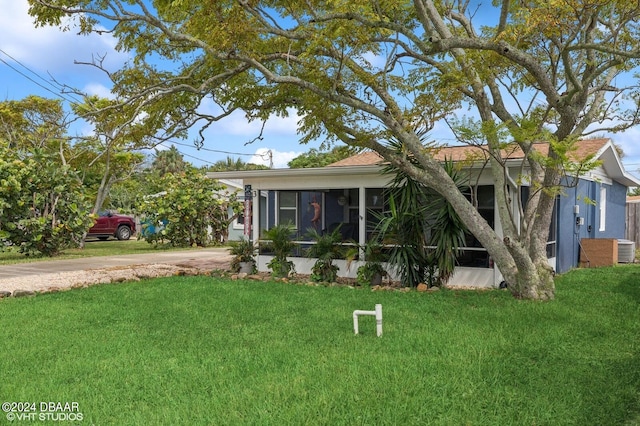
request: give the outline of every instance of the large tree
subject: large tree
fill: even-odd
[[[108,33],[118,38],[118,48],[132,51],[135,59],[111,75],[119,98],[148,115],[148,126],[179,132],[200,122],[204,128],[240,108],[251,118],[263,120],[275,114],[286,115],[293,107],[301,117],[302,142],[327,136],[354,146],[374,149],[412,178],[440,192],[490,254],[517,298],[548,299],[554,297],[554,284],[545,249],[554,200],[576,141],[598,129],[621,130],[638,121],[637,86],[626,77],[636,68],[639,55],[639,6],[627,0],[545,0],[476,2],[449,0],[216,0],[171,1],[167,0],[28,0],[38,24],[69,25],[62,17],[76,14],[83,32]],[[424,144],[424,136],[434,123],[454,115],[467,107],[478,122],[459,120],[453,124],[462,139],[482,144],[489,156],[503,233],[495,232],[456,186],[435,157],[433,144]],[[511,144],[525,152],[533,189],[520,221],[515,220],[508,200],[519,183],[508,180],[503,149]],[[214,116],[197,109],[204,99],[213,100],[220,108]],[[543,158],[532,149],[534,141],[549,141],[549,154]],[[402,151],[390,150],[388,140],[402,144]]]

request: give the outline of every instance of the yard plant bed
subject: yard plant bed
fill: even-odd
[[[640,266],[631,266],[573,271],[557,279],[557,300],[544,303],[517,300],[505,291],[376,292],[345,286],[309,286],[286,283],[237,280],[206,276],[169,277],[139,282],[103,285],[27,298],[7,299],[0,302],[0,327],[3,333],[0,360],[0,398],[4,401],[30,401],[77,402],[85,424],[264,424],[434,424],[439,425],[638,424],[640,417]],[[351,313],[356,309],[373,309],[376,303],[382,303],[384,335],[377,339],[373,317],[360,318],[360,336],[353,335]]]

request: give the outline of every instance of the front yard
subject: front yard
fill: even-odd
[[[84,424],[319,424],[566,425],[640,424],[640,266],[625,266],[612,268],[577,270],[558,278],[557,301],[543,303],[514,300],[506,291],[373,292],[361,289],[236,281],[207,277],[174,277],[136,283],[97,286],[80,290],[0,301],[0,327],[3,336],[0,360],[0,401],[77,402]],[[376,303],[382,303],[384,335],[377,339],[373,317],[360,317],[360,336],[353,336],[351,313],[354,309],[372,309]]]

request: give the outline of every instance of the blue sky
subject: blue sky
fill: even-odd
[[[27,0],[0,0],[0,93],[0,100],[17,100],[31,94],[52,98],[72,100],[73,96],[61,93],[61,88],[55,82],[73,87],[87,93],[109,97],[110,82],[99,70],[86,65],[78,65],[75,61],[91,62],[92,56],[105,56],[105,66],[114,70],[128,58],[126,53],[120,53],[114,50],[115,40],[107,36],[78,36],[75,31],[64,32],[52,27],[36,28],[27,14]],[[269,165],[268,151],[273,152],[273,167],[285,167],[288,161],[311,148],[318,148],[320,141],[312,145],[300,145],[296,129],[297,118],[295,112],[286,118],[271,118],[265,127],[262,140],[246,145],[260,133],[261,122],[248,123],[242,113],[236,113],[213,125],[206,132],[205,146],[200,150],[195,149],[190,139],[175,141],[176,146],[184,155],[186,160],[198,166],[224,159],[228,156],[241,158],[245,161]],[[609,136],[626,152],[623,161],[627,170],[640,177],[640,128],[636,127],[621,134],[611,135],[603,134],[598,136]],[[433,139],[455,143],[449,131],[442,125],[437,125],[430,135]],[[92,129],[80,126],[72,131],[79,133],[90,133]]]
[[[115,69],[127,59],[127,55],[114,50],[115,40],[107,36],[78,36],[75,31],[63,32],[54,27],[35,28],[28,12],[27,0],[0,0],[0,71],[0,100],[18,100],[32,94],[50,98],[62,98],[66,101],[74,99],[72,95],[64,94],[56,82],[73,87],[87,93],[108,97],[110,89],[109,81],[104,74],[91,66],[75,64],[76,61],[90,62],[93,56],[105,56],[105,67]],[[296,129],[297,118],[294,113],[286,118],[271,118],[265,127],[262,140],[246,145],[260,133],[261,122],[248,123],[241,111],[210,127],[205,134],[207,138],[203,149],[197,151],[193,146],[192,139],[176,140],[175,146],[184,154],[186,160],[198,166],[225,159],[228,155],[249,162],[270,165],[267,151],[272,150],[274,167],[286,167],[287,162],[311,148],[316,148],[320,145],[300,145]],[[90,133],[91,129],[87,127],[72,130],[78,133]]]

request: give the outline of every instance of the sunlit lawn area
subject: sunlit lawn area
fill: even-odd
[[[157,246],[150,244],[143,240],[139,240],[133,239],[125,241],[119,241],[114,239],[106,241],[100,241],[96,239],[89,239],[82,250],[77,248],[64,250],[62,254],[53,259],[69,259],[86,257],[116,255],[156,252],[160,250],[181,250],[186,249],[167,246]],[[26,256],[16,251],[0,251],[0,265],[28,262],[52,260],[51,257],[40,257]]]
[[[424,425],[631,425],[640,423],[640,266],[575,271],[557,279],[557,301],[543,303],[514,300],[506,291],[442,291],[434,293],[375,292],[343,287],[313,287],[293,284],[234,281],[208,277],[176,277],[136,283],[96,286],[87,289],[0,301],[1,356],[0,361],[0,401],[76,401],[85,419],[80,424],[113,425],[218,425],[225,424]],[[352,310],[373,308],[377,302],[383,305],[384,336],[376,338],[373,317],[361,317],[359,337],[352,333]]]

